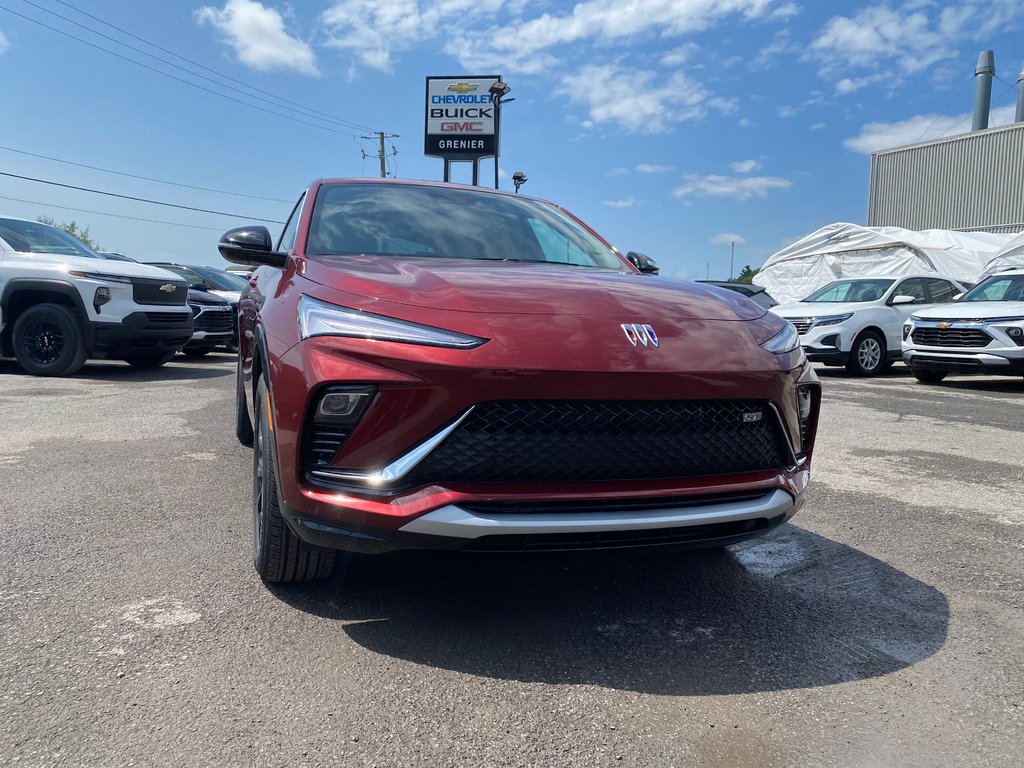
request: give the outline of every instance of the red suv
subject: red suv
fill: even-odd
[[[220,240],[221,255],[234,263],[259,265],[240,304],[240,350],[237,383],[237,435],[253,447],[254,561],[266,582],[305,580],[329,574],[336,548],[369,552],[416,548],[448,548],[486,552],[726,545],[770,530],[795,514],[808,481],[821,390],[792,325],[732,291],[642,274],[656,268],[642,255],[623,256],[574,216],[552,203],[473,187],[412,181],[317,180],[301,195],[276,245],[264,226],[233,229]]]

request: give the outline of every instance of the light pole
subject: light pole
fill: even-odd
[[[730,243],[731,250],[730,263],[729,279],[730,283],[733,280],[734,268],[735,240]]]
[[[528,181],[528,179],[525,174],[521,171],[515,171],[512,176],[512,180],[514,184],[516,194],[518,194],[520,187]]]
[[[503,99],[512,90],[508,84],[499,79],[489,89],[491,96],[492,102],[495,108],[495,124],[494,171],[495,189],[499,189],[499,159],[500,137],[500,122],[501,106],[515,100],[515,98]]]

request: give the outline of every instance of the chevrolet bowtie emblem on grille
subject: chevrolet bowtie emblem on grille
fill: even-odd
[[[950,328],[952,324],[948,322],[940,322],[936,324],[936,328],[945,329]]]
[[[659,348],[659,341],[656,333],[650,324],[629,324],[625,323],[620,326],[632,346],[637,347],[641,346]]]
[[[459,82],[450,84],[447,86],[447,90],[456,92],[460,94],[463,94],[477,90],[478,84],[472,83]]]
[[[176,290],[176,286],[173,284],[164,284],[159,287],[160,291],[168,293],[172,293]]]

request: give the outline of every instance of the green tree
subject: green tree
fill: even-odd
[[[759,268],[753,270],[748,264],[742,268],[739,274],[735,279],[735,282],[750,284],[755,276],[757,275],[760,270]]]
[[[46,216],[38,216],[37,221],[54,227],[75,238],[89,248],[96,251],[101,250],[101,246],[91,238],[88,226],[80,230],[74,220],[64,223],[57,223],[52,217]]]

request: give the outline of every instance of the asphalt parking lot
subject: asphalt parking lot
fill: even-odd
[[[952,376],[940,386],[918,386],[901,365],[880,379],[854,380],[823,369],[825,395],[811,498],[793,523],[767,537],[718,553],[479,559],[427,555],[348,560],[329,582],[266,589],[250,566],[250,454],[232,436],[234,358],[216,355],[143,373],[120,364],[90,363],[73,379],[40,379],[21,374],[14,361],[0,361],[0,558],[0,765],[647,766],[1006,766],[1024,763],[1024,380]]]

